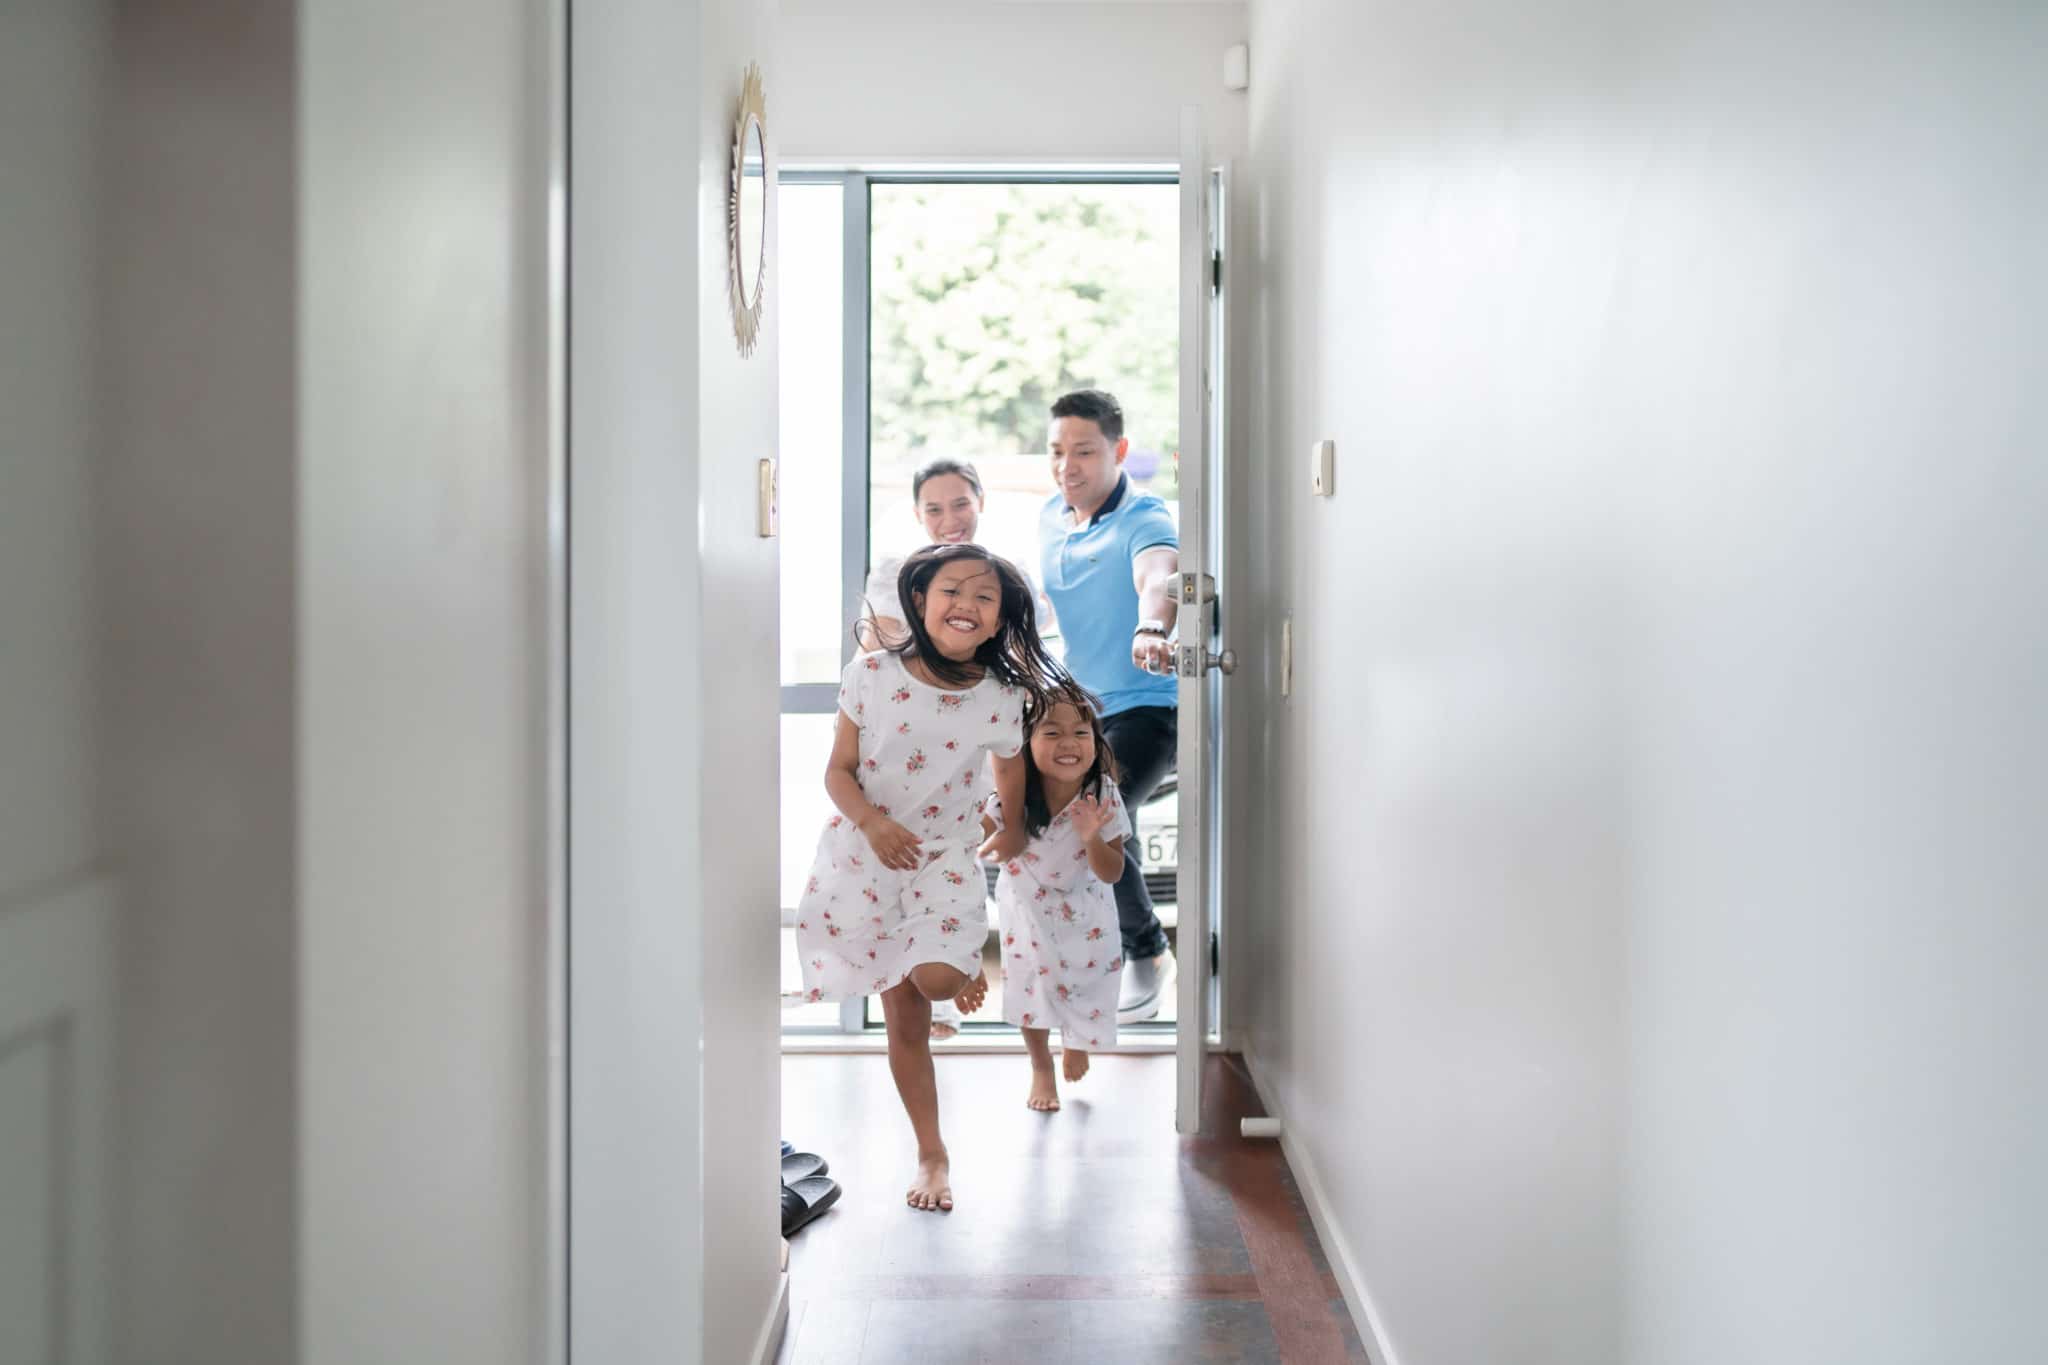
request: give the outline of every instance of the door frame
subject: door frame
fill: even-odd
[[[1179,600],[1176,613],[1178,826],[1177,887],[1178,935],[1178,1003],[1176,1023],[1176,1130],[1186,1137],[1200,1134],[1209,1036],[1211,981],[1209,946],[1213,920],[1212,848],[1218,844],[1212,829],[1216,747],[1211,742],[1211,701],[1217,691],[1206,668],[1215,606],[1197,586],[1213,584],[1212,526],[1220,509],[1210,459],[1211,394],[1208,337],[1214,287],[1209,201],[1212,194],[1200,106],[1187,106],[1181,118],[1178,371],[1179,427]]]
[[[870,371],[872,186],[879,185],[932,184],[1179,184],[1181,167],[1173,163],[1142,163],[1101,167],[1043,166],[1027,164],[944,167],[906,166],[783,166],[777,175],[780,184],[837,184],[842,186],[842,307],[841,620],[852,622],[860,611],[871,546],[872,413]],[[804,1025],[783,1027],[784,1050],[850,1050],[836,1038],[877,1033],[880,1026],[867,1022],[865,1000],[842,1001],[837,1026]],[[779,714],[830,714],[837,706],[836,682],[782,684]],[[965,1038],[947,1047],[948,1051],[1022,1051],[1022,1037]],[[1168,1048],[1163,1037],[1116,1050],[1159,1052]],[[841,641],[841,666],[852,659],[851,632]],[[795,926],[795,907],[782,906],[782,928]],[[1219,1036],[1212,1025],[1206,1041],[1213,1047]]]

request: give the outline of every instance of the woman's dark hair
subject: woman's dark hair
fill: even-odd
[[[889,649],[903,659],[917,658],[942,685],[964,689],[979,681],[970,665],[947,658],[934,646],[917,603],[941,568],[950,563],[965,560],[987,564],[999,583],[1001,622],[995,634],[978,648],[972,662],[1003,684],[1026,691],[1027,709],[1053,690],[1066,675],[1048,653],[1038,633],[1032,589],[1018,568],[977,544],[931,544],[906,558],[898,578],[898,593],[905,612],[908,638]]]
[[[1101,430],[1105,439],[1113,444],[1124,435],[1124,414],[1117,399],[1105,391],[1094,389],[1083,389],[1064,394],[1052,404],[1049,415],[1053,418],[1074,417],[1093,421]]]
[[[939,457],[926,462],[915,471],[912,481],[913,502],[917,501],[926,482],[935,477],[949,475],[960,477],[968,484],[977,499],[985,497],[982,483],[974,466],[967,462],[949,457]]]
[[[1095,757],[1076,794],[1103,797],[1103,783],[1117,783],[1121,776],[1095,700],[1079,683],[1068,677],[1037,701],[1026,716],[1024,754],[1026,766],[1025,803],[1025,825],[1032,838],[1042,835],[1054,818],[1045,795],[1043,778],[1030,756],[1029,737],[1058,704],[1073,705],[1087,721],[1094,735]]]

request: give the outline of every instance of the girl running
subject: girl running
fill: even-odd
[[[912,1208],[945,1212],[953,1207],[929,1040],[931,1001],[951,999],[972,1011],[987,993],[980,955],[989,930],[978,850],[999,859],[1023,852],[1023,827],[981,841],[989,780],[1020,809],[1028,799],[1021,749],[1023,712],[1053,685],[1055,668],[1033,626],[1029,587],[1016,568],[974,544],[930,546],[908,557],[898,581],[908,635],[889,648],[855,657],[843,675],[834,748],[824,781],[838,815],[827,820],[795,928],[810,1002],[880,993],[887,1025],[891,1069],[918,1143],[917,1173],[906,1194]]]
[[[977,542],[985,495],[980,477],[973,464],[947,456],[929,460],[914,472],[911,485],[913,509],[922,531],[933,545]],[[869,650],[902,643],[908,636],[898,587],[904,560],[903,556],[886,556],[875,564],[864,589],[865,613],[855,629],[860,649]],[[952,1000],[934,1002],[931,1036],[938,1041],[958,1034],[962,1014]],[[1042,603],[1034,583],[1032,593],[1035,619],[1042,628],[1044,621]],[[1028,571],[1024,572],[1027,583],[1033,582]]]
[[[1122,844],[1132,828],[1119,794],[1114,757],[1090,697],[1078,684],[1066,682],[1032,712],[1027,722],[1025,794],[1021,808],[1006,801],[994,809],[985,826],[992,831],[1010,810],[1021,809],[1029,842],[1023,853],[1007,861],[995,887],[1002,935],[1003,1014],[1023,1032],[1033,1067],[1027,1107],[1048,1112],[1061,1108],[1050,1048],[1050,1028],[1060,1027],[1065,1080],[1076,1084],[1089,1070],[1089,1051],[1114,1045],[1122,958],[1113,885],[1123,871]]]

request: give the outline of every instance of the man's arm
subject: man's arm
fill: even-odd
[[[1133,560],[1133,577],[1138,596],[1138,617],[1141,627],[1148,622],[1162,623],[1167,635],[1144,633],[1133,635],[1132,659],[1135,666],[1148,673],[1171,673],[1173,650],[1170,640],[1177,618],[1176,584],[1179,573],[1178,548],[1171,546],[1154,546],[1138,553]]]

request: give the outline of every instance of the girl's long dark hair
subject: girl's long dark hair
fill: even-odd
[[[917,604],[942,566],[964,559],[988,564],[999,582],[1001,622],[995,634],[978,648],[972,663],[1003,684],[1026,691],[1028,708],[1036,705],[1065,679],[1065,673],[1047,651],[1037,631],[1035,604],[1029,583],[1015,566],[975,543],[931,545],[907,557],[897,580],[909,637],[889,650],[904,659],[917,658],[943,686],[966,689],[979,680],[972,665],[947,659],[932,642]]]
[[[1121,775],[1103,726],[1098,706],[1090,693],[1069,677],[1037,701],[1026,720],[1024,754],[1026,766],[1025,803],[1025,825],[1033,838],[1043,834],[1054,818],[1045,795],[1043,778],[1031,756],[1029,742],[1031,734],[1057,704],[1073,705],[1087,721],[1094,735],[1095,757],[1076,794],[1103,798],[1103,784],[1120,782]]]

